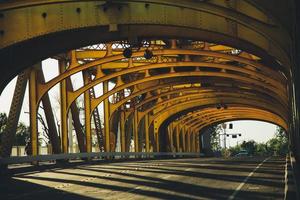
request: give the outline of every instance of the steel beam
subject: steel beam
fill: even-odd
[[[32,156],[34,156],[38,155],[38,124],[37,117],[38,111],[37,98],[37,87],[36,89],[37,83],[37,69],[41,68],[41,63],[37,63],[39,64],[34,65],[30,71],[29,82],[29,97],[30,117],[30,133],[31,131],[30,137],[30,141],[31,147],[30,152]]]
[[[26,70],[18,75],[18,76],[13,96],[10,108],[6,126],[3,133],[1,140],[2,141],[0,147],[1,147],[0,152],[0,157],[4,158],[9,157],[10,157],[12,148],[14,141],[15,136],[17,129],[19,119],[26,89],[27,82],[29,77],[29,70]]]
[[[85,121],[85,132],[86,148],[86,152],[88,152],[88,153],[92,151],[92,144],[91,127],[91,108],[90,101],[91,103],[91,98],[89,90],[86,90],[84,94],[84,103]],[[84,71],[83,74],[84,84],[88,84],[90,82],[89,79],[90,74],[86,71]]]
[[[68,102],[67,95],[67,87],[66,80],[62,80],[60,84],[60,107],[61,125],[60,123],[61,129],[62,147],[63,153],[68,153],[68,123],[67,118],[68,120],[68,115],[67,100]],[[59,71],[60,73],[64,73],[66,70],[66,60],[62,59],[60,60],[59,61]]]

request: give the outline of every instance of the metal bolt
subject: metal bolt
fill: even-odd
[[[45,18],[47,17],[47,13],[45,11],[43,14],[42,12],[42,17]]]

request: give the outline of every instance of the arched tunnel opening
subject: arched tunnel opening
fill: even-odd
[[[59,164],[72,163],[73,159],[86,161],[124,159],[196,157],[200,160],[204,157],[224,155],[234,157],[247,152],[247,159],[239,159],[228,164],[257,165],[250,176],[266,163],[274,168],[274,163],[281,163],[300,159],[298,64],[299,42],[296,38],[299,34],[298,3],[289,0],[285,3],[275,0],[271,6],[265,1],[187,1],[183,2],[167,0],[147,1],[128,0],[124,1],[63,1],[59,0],[13,1],[0,3],[0,58],[1,62],[0,77],[0,168],[6,170],[13,164],[29,163],[34,166],[44,162],[55,162]],[[258,121],[278,126],[274,142],[280,135],[284,141],[286,159],[271,147],[258,141],[254,144],[249,138],[234,146],[228,144],[247,133],[232,132],[226,126],[238,127],[241,120]],[[214,196],[214,189],[206,198],[221,199],[225,196],[234,199],[238,192],[233,192],[228,188],[219,196]],[[167,199],[180,199],[189,195],[181,191],[185,195],[163,196]],[[227,160],[206,160],[212,163],[227,162]],[[256,199],[255,192],[248,192],[252,199]],[[237,182],[238,177],[226,181]],[[269,196],[275,199],[282,194]],[[185,173],[175,168],[173,172]],[[194,164],[203,167],[204,163]],[[261,127],[257,121],[255,127]],[[175,165],[166,161],[166,165]],[[220,169],[226,168],[222,163]],[[282,157],[273,157],[278,154]],[[192,198],[200,194],[196,193]]]

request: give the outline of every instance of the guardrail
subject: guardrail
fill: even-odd
[[[0,165],[19,164],[37,162],[55,161],[58,160],[66,160],[87,159],[93,159],[98,158],[96,159],[107,158],[115,158],[113,159],[120,158],[153,158],[162,156],[177,157],[196,157],[203,156],[205,155],[200,153],[186,152],[179,153],[167,152],[153,152],[149,153],[141,152],[94,152],[90,153],[81,153],[59,154],[48,155],[26,156],[18,156],[6,158],[1,158],[0,161]]]

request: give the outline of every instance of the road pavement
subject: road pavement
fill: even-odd
[[[263,199],[284,199],[285,177],[285,158],[279,157],[250,157],[248,158],[222,159],[220,158],[192,158],[178,159],[156,160],[133,161],[110,163],[99,163],[83,165],[79,165],[66,168],[47,169],[47,170],[22,173],[15,174],[10,177],[1,178],[0,187],[0,199],[5,200],[15,199],[17,200],[34,199],[45,200],[49,199],[53,200],[82,199],[86,200],[99,199],[135,199],[189,199],[193,200],[198,199],[235,199],[239,200],[244,199],[254,200]]]

